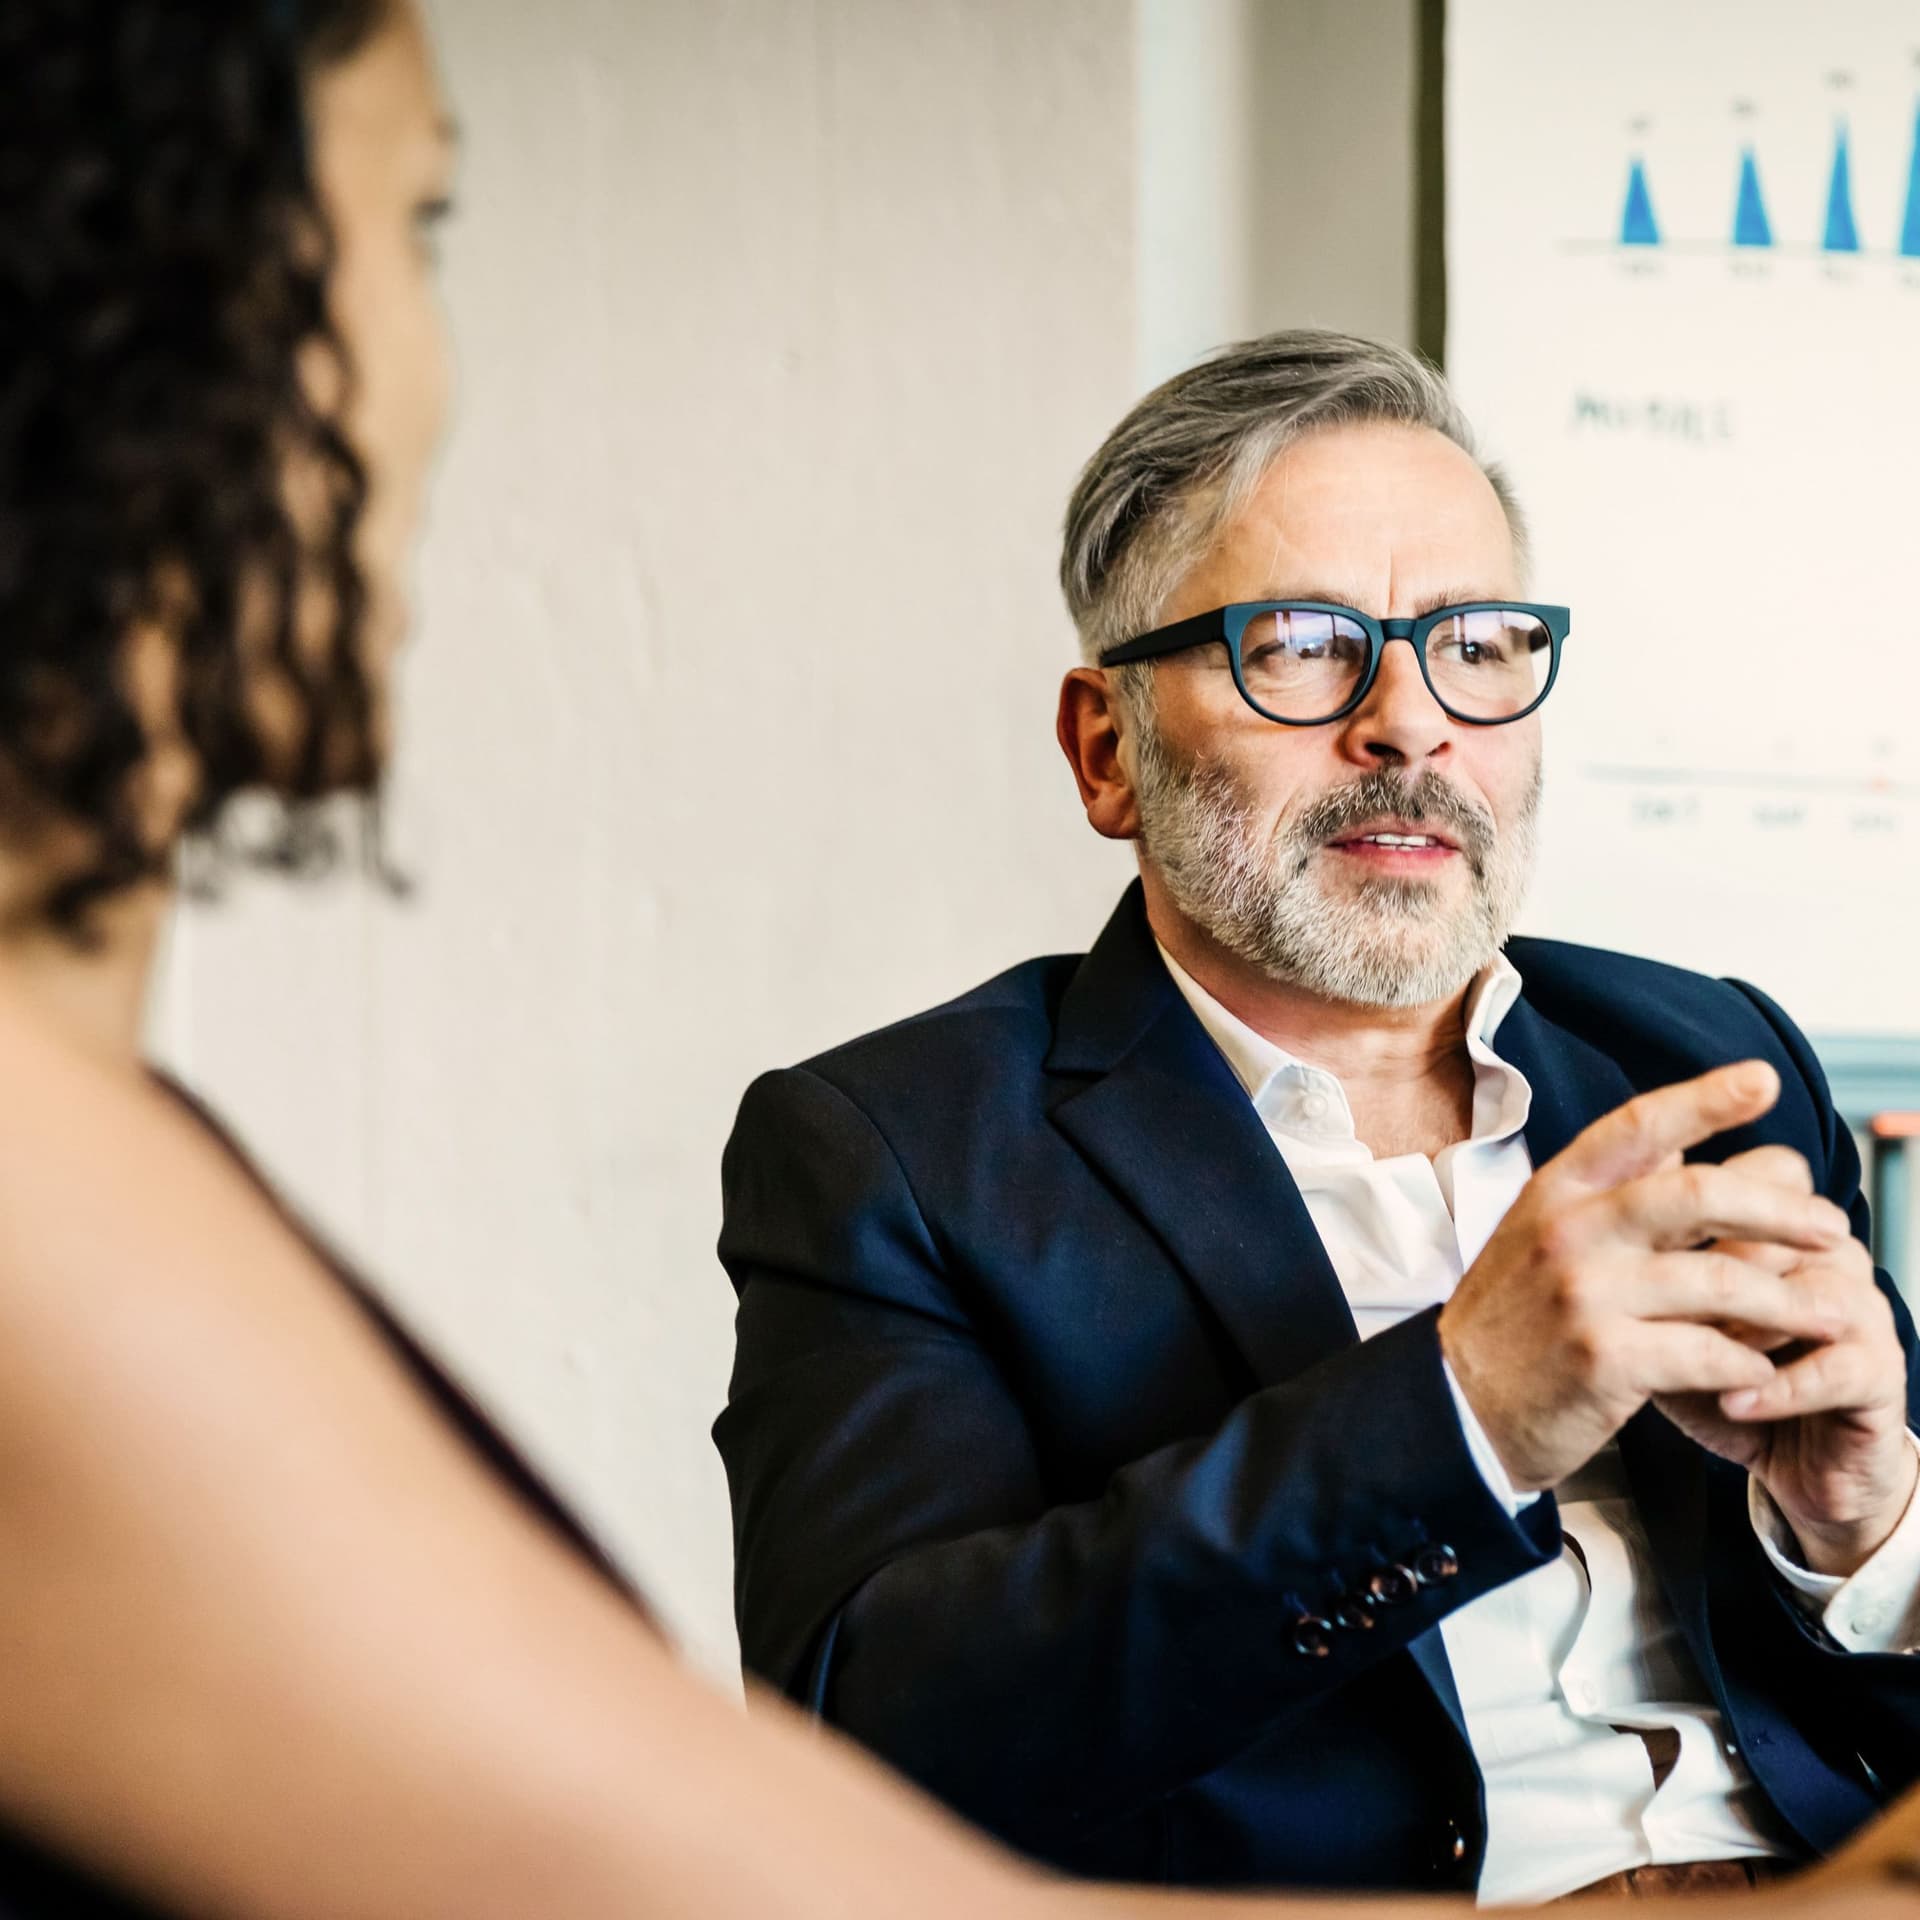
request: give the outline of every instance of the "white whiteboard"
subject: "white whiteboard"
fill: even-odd
[[[1446,65],[1448,368],[1488,451],[1511,469],[1535,529],[1534,597],[1574,608],[1563,676],[1546,711],[1548,783],[1542,858],[1528,929],[1755,978],[1812,1030],[1833,1035],[1920,1032],[1920,4],[1873,0],[1768,5],[1739,0],[1450,0]]]

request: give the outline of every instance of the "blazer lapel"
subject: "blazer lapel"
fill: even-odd
[[[1235,1343],[1260,1386],[1275,1384],[1358,1339],[1351,1312],[1296,1186],[1243,1088],[1191,1012],[1158,955],[1136,883],[1073,978],[1062,1002],[1048,1072],[1088,1079],[1056,1103],[1053,1120],[1151,1228]]]
[[[1154,948],[1138,886],[1132,888],[1073,980],[1062,1004],[1049,1072],[1095,1076],[1055,1107],[1055,1122],[1148,1223],[1245,1357],[1257,1386],[1275,1385],[1359,1338],[1350,1310],[1301,1196],[1242,1086],[1192,1014]],[[1441,1635],[1436,1628],[1409,1644],[1408,1653],[1462,1741],[1468,1739],[1463,1710]]]
[[[1546,1019],[1527,1000],[1523,992],[1499,1027],[1495,1042],[1500,1056],[1524,1075],[1531,1090],[1531,1105],[1525,1132],[1531,1162],[1537,1170],[1555,1157],[1587,1126],[1634,1095],[1635,1087],[1611,1058]]]

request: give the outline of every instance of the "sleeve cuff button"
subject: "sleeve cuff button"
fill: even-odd
[[[1330,1620],[1302,1614],[1294,1623],[1294,1648],[1297,1653],[1310,1658],[1325,1658],[1331,1653],[1334,1624]]]
[[[1419,1578],[1413,1569],[1404,1565],[1394,1565],[1374,1573],[1367,1582],[1366,1592],[1376,1604],[1391,1606],[1403,1604],[1415,1596],[1421,1584]]]
[[[1376,1623],[1372,1607],[1364,1594],[1355,1593],[1344,1596],[1331,1616],[1338,1627],[1353,1631],[1371,1630]]]

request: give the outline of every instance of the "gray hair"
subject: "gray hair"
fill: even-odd
[[[1153,627],[1169,596],[1289,445],[1318,428],[1381,422],[1431,428],[1475,458],[1503,506],[1523,575],[1528,561],[1525,521],[1504,472],[1479,456],[1469,427],[1442,375],[1422,358],[1400,347],[1328,331],[1296,329],[1226,347],[1149,392],[1114,430],[1080,475],[1067,511],[1060,578],[1087,663],[1096,665],[1100,652]]]

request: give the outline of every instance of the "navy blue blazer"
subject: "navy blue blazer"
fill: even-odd
[[[1561,1540],[1550,1497],[1510,1520],[1469,1457],[1445,1382],[1432,1311],[1363,1344],[1301,1199],[1246,1095],[1174,986],[1153,945],[1136,885],[1089,954],[1025,963],[952,1003],[753,1084],[727,1151],[721,1255],[739,1293],[737,1366],[716,1434],[734,1496],[738,1619],[746,1665],[1009,1843],[1073,1873],[1198,1885],[1473,1887],[1484,1852],[1484,1797],[1437,1624],[1452,1609],[1554,1558]],[[1920,1770],[1920,1660],[1841,1653],[1778,1592],[1745,1516],[1745,1477],[1646,1410],[1621,1435],[1625,1464],[1667,1591],[1712,1697],[1784,1826],[1813,1853],[1828,1851]],[[1805,1039],[1761,993],[1639,960],[1542,941],[1512,942],[1525,989],[1498,1041],[1535,1090],[1527,1141],[1536,1166],[1629,1095],[1744,1056],[1772,1060],[1784,1087],[1775,1111],[1710,1154],[1781,1141],[1808,1157],[1817,1183],[1867,1230],[1857,1156]],[[1913,1322],[1895,1297],[1900,1337],[1913,1356]]]

